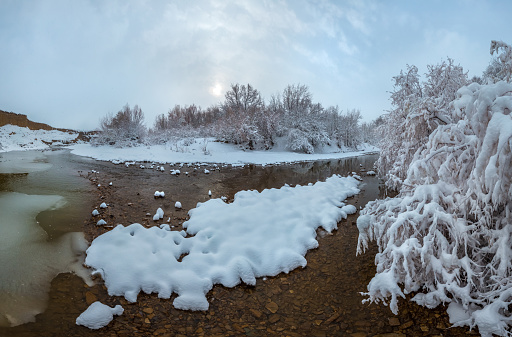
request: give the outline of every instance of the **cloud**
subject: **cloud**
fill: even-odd
[[[387,109],[386,91],[390,91],[391,76],[395,75],[408,63],[423,66],[449,56],[467,67],[482,68],[488,58],[489,34],[486,27],[473,22],[488,22],[493,34],[502,34],[499,23],[506,10],[478,3],[431,5],[403,2],[385,4],[374,1],[291,0],[271,1],[157,1],[86,1],[72,2],[61,0],[38,2],[20,0],[0,3],[0,41],[4,49],[0,56],[0,71],[4,79],[0,83],[0,108],[28,114],[34,119],[63,127],[94,128],[102,114],[119,110],[125,104],[139,104],[146,113],[149,125],[157,114],[164,113],[175,104],[196,104],[204,107],[220,102],[219,88],[226,90],[231,83],[250,83],[267,97],[289,84],[300,82],[309,85],[315,98],[326,105],[337,104],[347,107],[361,107],[363,115],[368,111]],[[478,6],[478,15],[470,11]],[[492,38],[507,39],[499,35]]]

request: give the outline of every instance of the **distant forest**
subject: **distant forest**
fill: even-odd
[[[106,144],[121,147],[143,144],[157,144],[188,137],[213,137],[220,141],[236,144],[246,149],[270,149],[277,146],[292,151],[310,153],[321,151],[326,147],[337,148],[341,150],[354,150],[364,143],[376,145],[378,141],[375,131],[377,126],[383,122],[381,118],[369,123],[361,121],[361,113],[357,109],[342,111],[336,106],[323,107],[321,103],[314,102],[309,87],[301,84],[289,85],[281,92],[272,96],[266,102],[260,92],[251,85],[232,84],[222,103],[203,109],[193,104],[184,106],[176,105],[165,114],[158,115],[152,128],[147,129],[144,122],[144,114],[140,107],[136,105],[132,108],[127,105],[114,115],[108,115],[101,119],[99,136],[94,140],[97,145]]]

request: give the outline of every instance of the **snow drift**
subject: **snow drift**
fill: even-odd
[[[177,309],[206,310],[209,306],[205,296],[215,283],[232,288],[241,282],[254,285],[257,277],[272,276],[306,266],[305,252],[318,246],[316,239],[316,228],[321,227],[330,232],[337,227],[338,221],[357,211],[354,206],[345,204],[343,200],[358,193],[358,181],[351,177],[332,176],[325,181],[309,185],[265,190],[260,193],[256,191],[243,191],[236,194],[233,203],[229,204],[220,199],[211,199],[188,212],[191,218],[182,225],[187,231],[170,231],[168,226],[145,228],[138,223],[125,227],[121,225],[95,239],[87,251],[86,264],[104,279],[110,295],[123,296],[133,303],[141,290],[147,293],[157,293],[160,298],[169,298],[173,292],[179,296],[172,303]]]

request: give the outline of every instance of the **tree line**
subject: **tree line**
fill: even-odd
[[[349,149],[357,149],[362,143],[377,144],[375,129],[383,119],[378,119],[372,122],[361,122],[362,116],[358,109],[343,111],[337,106],[323,107],[321,103],[314,102],[309,88],[305,85],[299,84],[289,85],[281,92],[271,96],[266,102],[259,91],[249,84],[236,84],[231,85],[222,102],[204,109],[194,104],[182,106],[176,105],[165,114],[157,115],[152,128],[147,129],[144,123],[144,114],[137,105],[132,108],[127,105],[115,115],[107,115],[100,121],[100,132],[95,144],[107,144],[117,146],[131,146],[143,143],[150,144],[164,143],[174,138],[199,137],[214,137],[220,141],[236,144],[246,149],[269,149],[279,145],[291,151],[310,153],[321,150],[326,146],[336,147],[342,150]]]

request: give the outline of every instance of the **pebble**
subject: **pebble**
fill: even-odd
[[[262,316],[262,312],[255,309],[250,309],[251,313],[257,318],[260,318]]]
[[[267,309],[272,313],[276,313],[278,310],[278,305],[274,302],[269,302],[266,306]]]
[[[276,314],[272,314],[268,319],[269,322],[273,324],[279,321],[280,320],[280,316]]]
[[[152,314],[154,310],[151,308],[145,308],[143,309],[142,310],[142,311],[148,314]]]
[[[87,291],[85,295],[86,299],[86,303],[89,305],[97,301],[97,296],[90,291]]]
[[[390,326],[400,326],[400,322],[398,318],[396,317],[390,317],[388,320]]]

